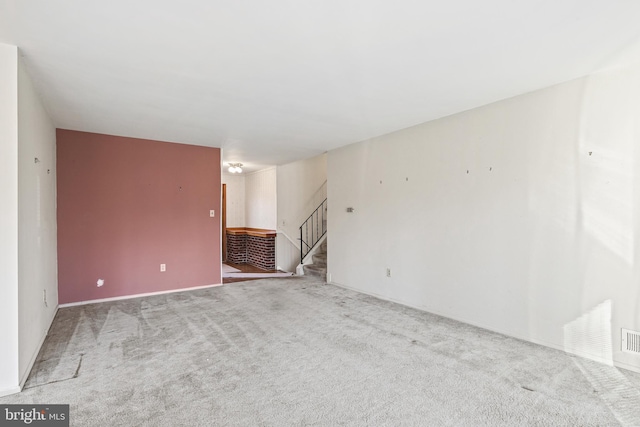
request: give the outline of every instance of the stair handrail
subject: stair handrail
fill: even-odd
[[[301,253],[300,262],[303,263],[305,257],[315,246],[326,233],[326,217],[327,199],[325,198],[322,202],[306,220],[302,224],[299,228],[300,232],[300,255]]]

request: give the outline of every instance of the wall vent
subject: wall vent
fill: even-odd
[[[631,353],[640,354],[640,332],[633,331],[625,329],[622,329],[622,351]]]

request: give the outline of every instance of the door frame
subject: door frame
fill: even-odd
[[[226,221],[226,184],[223,183],[222,186],[222,240],[222,262],[225,262],[227,257],[227,252]]]

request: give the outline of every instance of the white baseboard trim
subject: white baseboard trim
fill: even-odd
[[[638,366],[632,365],[626,363],[614,361],[614,365],[615,367],[627,370],[638,373],[640,373],[640,369]]]
[[[122,296],[99,299],[76,302],[70,303],[60,304],[58,308],[63,308],[83,305],[92,304],[122,300],[152,296],[186,291],[190,291],[209,288],[223,286],[220,282],[219,284],[215,284],[192,287],[161,291],[128,295]]]
[[[32,355],[27,368],[23,373],[22,371],[21,378],[19,383],[20,391],[23,388],[34,365],[38,355],[47,336],[52,325],[59,308],[57,305],[50,319],[49,318],[48,326],[41,338],[33,354]]]
[[[21,391],[21,387],[19,386],[15,386],[17,387],[13,387],[6,389],[1,389],[0,392],[0,397],[6,396],[18,393],[22,392]]]
[[[640,367],[620,362],[613,360],[605,359],[596,355],[568,349],[563,346],[530,338],[495,328],[468,321],[468,320],[451,316],[423,306],[408,303],[371,292],[367,292],[357,288],[335,282],[328,282],[331,284],[346,289],[374,297],[383,300],[395,303],[418,310],[429,313],[483,329],[527,342],[561,351],[568,354],[601,363],[609,366],[613,366],[631,371],[640,373]]]

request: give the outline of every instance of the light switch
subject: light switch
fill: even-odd
[[[210,217],[215,217],[215,210],[210,210]]]

